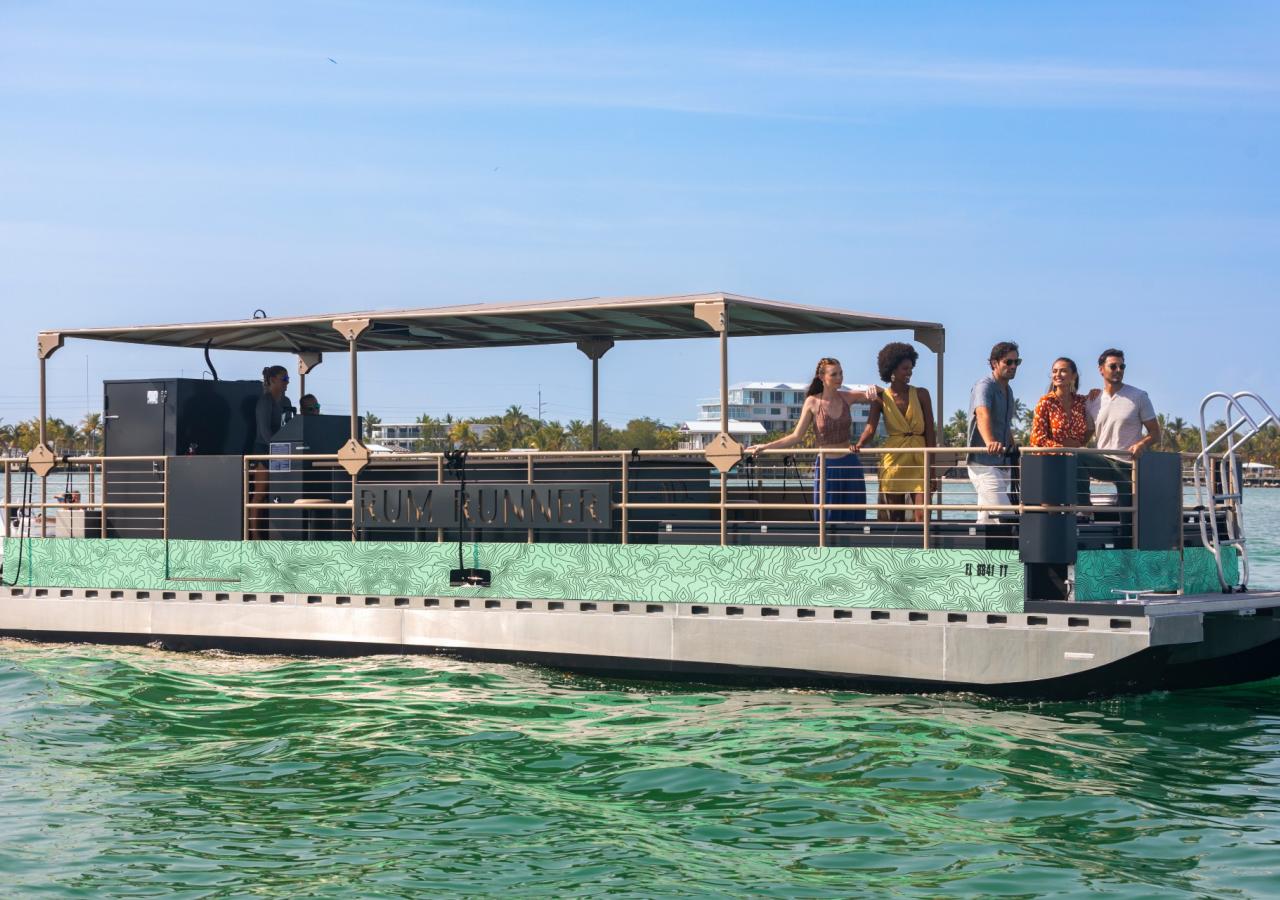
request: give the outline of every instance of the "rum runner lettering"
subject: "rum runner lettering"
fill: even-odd
[[[456,523],[456,516],[439,517],[437,497],[439,490],[436,486],[410,485],[362,485],[359,489],[357,524],[367,527],[444,527],[451,523]]]
[[[374,483],[359,485],[356,505],[357,526],[368,529],[391,528],[448,528],[461,526],[470,528],[549,529],[599,529],[612,525],[611,483],[552,483],[548,484],[496,483],[468,484],[465,493],[457,485],[389,484]]]

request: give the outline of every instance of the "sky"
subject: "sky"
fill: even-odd
[[[503,3],[359,2],[77,3],[0,0],[0,419],[11,424],[37,413],[36,332],[49,329],[506,301],[720,291],[945,323],[948,333],[945,410],[962,407],[996,340],[1018,340],[1025,363],[1014,392],[1030,404],[1044,391],[1054,357],[1073,356],[1090,386],[1098,351],[1114,345],[1128,352],[1128,381],[1148,390],[1159,411],[1193,420],[1207,391],[1253,389],[1280,407],[1275,300],[1280,273],[1280,5],[1267,2],[859,3]],[[514,404],[559,421],[590,418],[590,363],[571,346],[363,355],[360,405],[387,420],[492,414]],[[637,415],[683,421],[719,389],[716,341],[619,344],[601,362],[601,418],[618,425]],[[201,376],[202,353],[71,341],[49,361],[49,414],[73,421],[100,407],[103,379]],[[894,335],[832,335],[730,341],[731,381],[807,381],[819,356],[839,356],[849,382],[874,381],[876,350]],[[330,356],[307,380],[328,413],[348,411],[346,358]],[[256,378],[264,365],[294,360],[228,351],[213,354],[221,378]],[[933,355],[923,348],[918,383],[933,387]]]

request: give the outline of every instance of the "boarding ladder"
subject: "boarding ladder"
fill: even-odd
[[[1243,485],[1235,453],[1245,442],[1269,425],[1280,425],[1280,420],[1264,400],[1249,390],[1231,394],[1212,392],[1201,401],[1199,430],[1201,449],[1193,464],[1193,475],[1199,524],[1203,545],[1213,553],[1222,590],[1227,593],[1246,590],[1249,576],[1248,556],[1241,511],[1243,500]],[[1238,584],[1229,584],[1224,569],[1221,549],[1226,546],[1237,547],[1239,555]],[[1225,403],[1225,430],[1210,442],[1208,435],[1211,409],[1220,403]],[[1216,524],[1218,510],[1225,512],[1225,538]],[[1221,453],[1220,459],[1214,460],[1214,452]]]

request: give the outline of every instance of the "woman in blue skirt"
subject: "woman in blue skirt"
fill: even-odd
[[[860,386],[855,390],[842,390],[843,374],[840,362],[832,357],[819,360],[797,426],[791,434],[777,440],[748,448],[749,452],[790,447],[802,442],[812,426],[818,448],[850,448],[853,419],[850,405],[854,403],[869,403],[877,397],[875,386]],[[862,464],[857,453],[851,452],[838,458],[828,455],[820,457],[825,470],[826,504],[866,504],[866,491]],[[866,510],[827,510],[827,521],[862,521],[866,519]],[[813,495],[815,506],[819,503],[819,489],[822,479],[815,467]],[[819,515],[815,508],[815,521]]]

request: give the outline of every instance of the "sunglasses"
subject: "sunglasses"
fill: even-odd
[[[1003,359],[1000,361],[1003,365],[1007,365],[1017,367],[1021,365],[1023,361],[1021,358],[1014,358],[1012,359]]]
[[[1126,367],[1126,363],[1110,363],[1105,367],[1111,370],[1125,371]]]
[[[313,406],[311,405],[307,405],[302,407],[302,412],[318,412],[320,408],[318,404]]]

